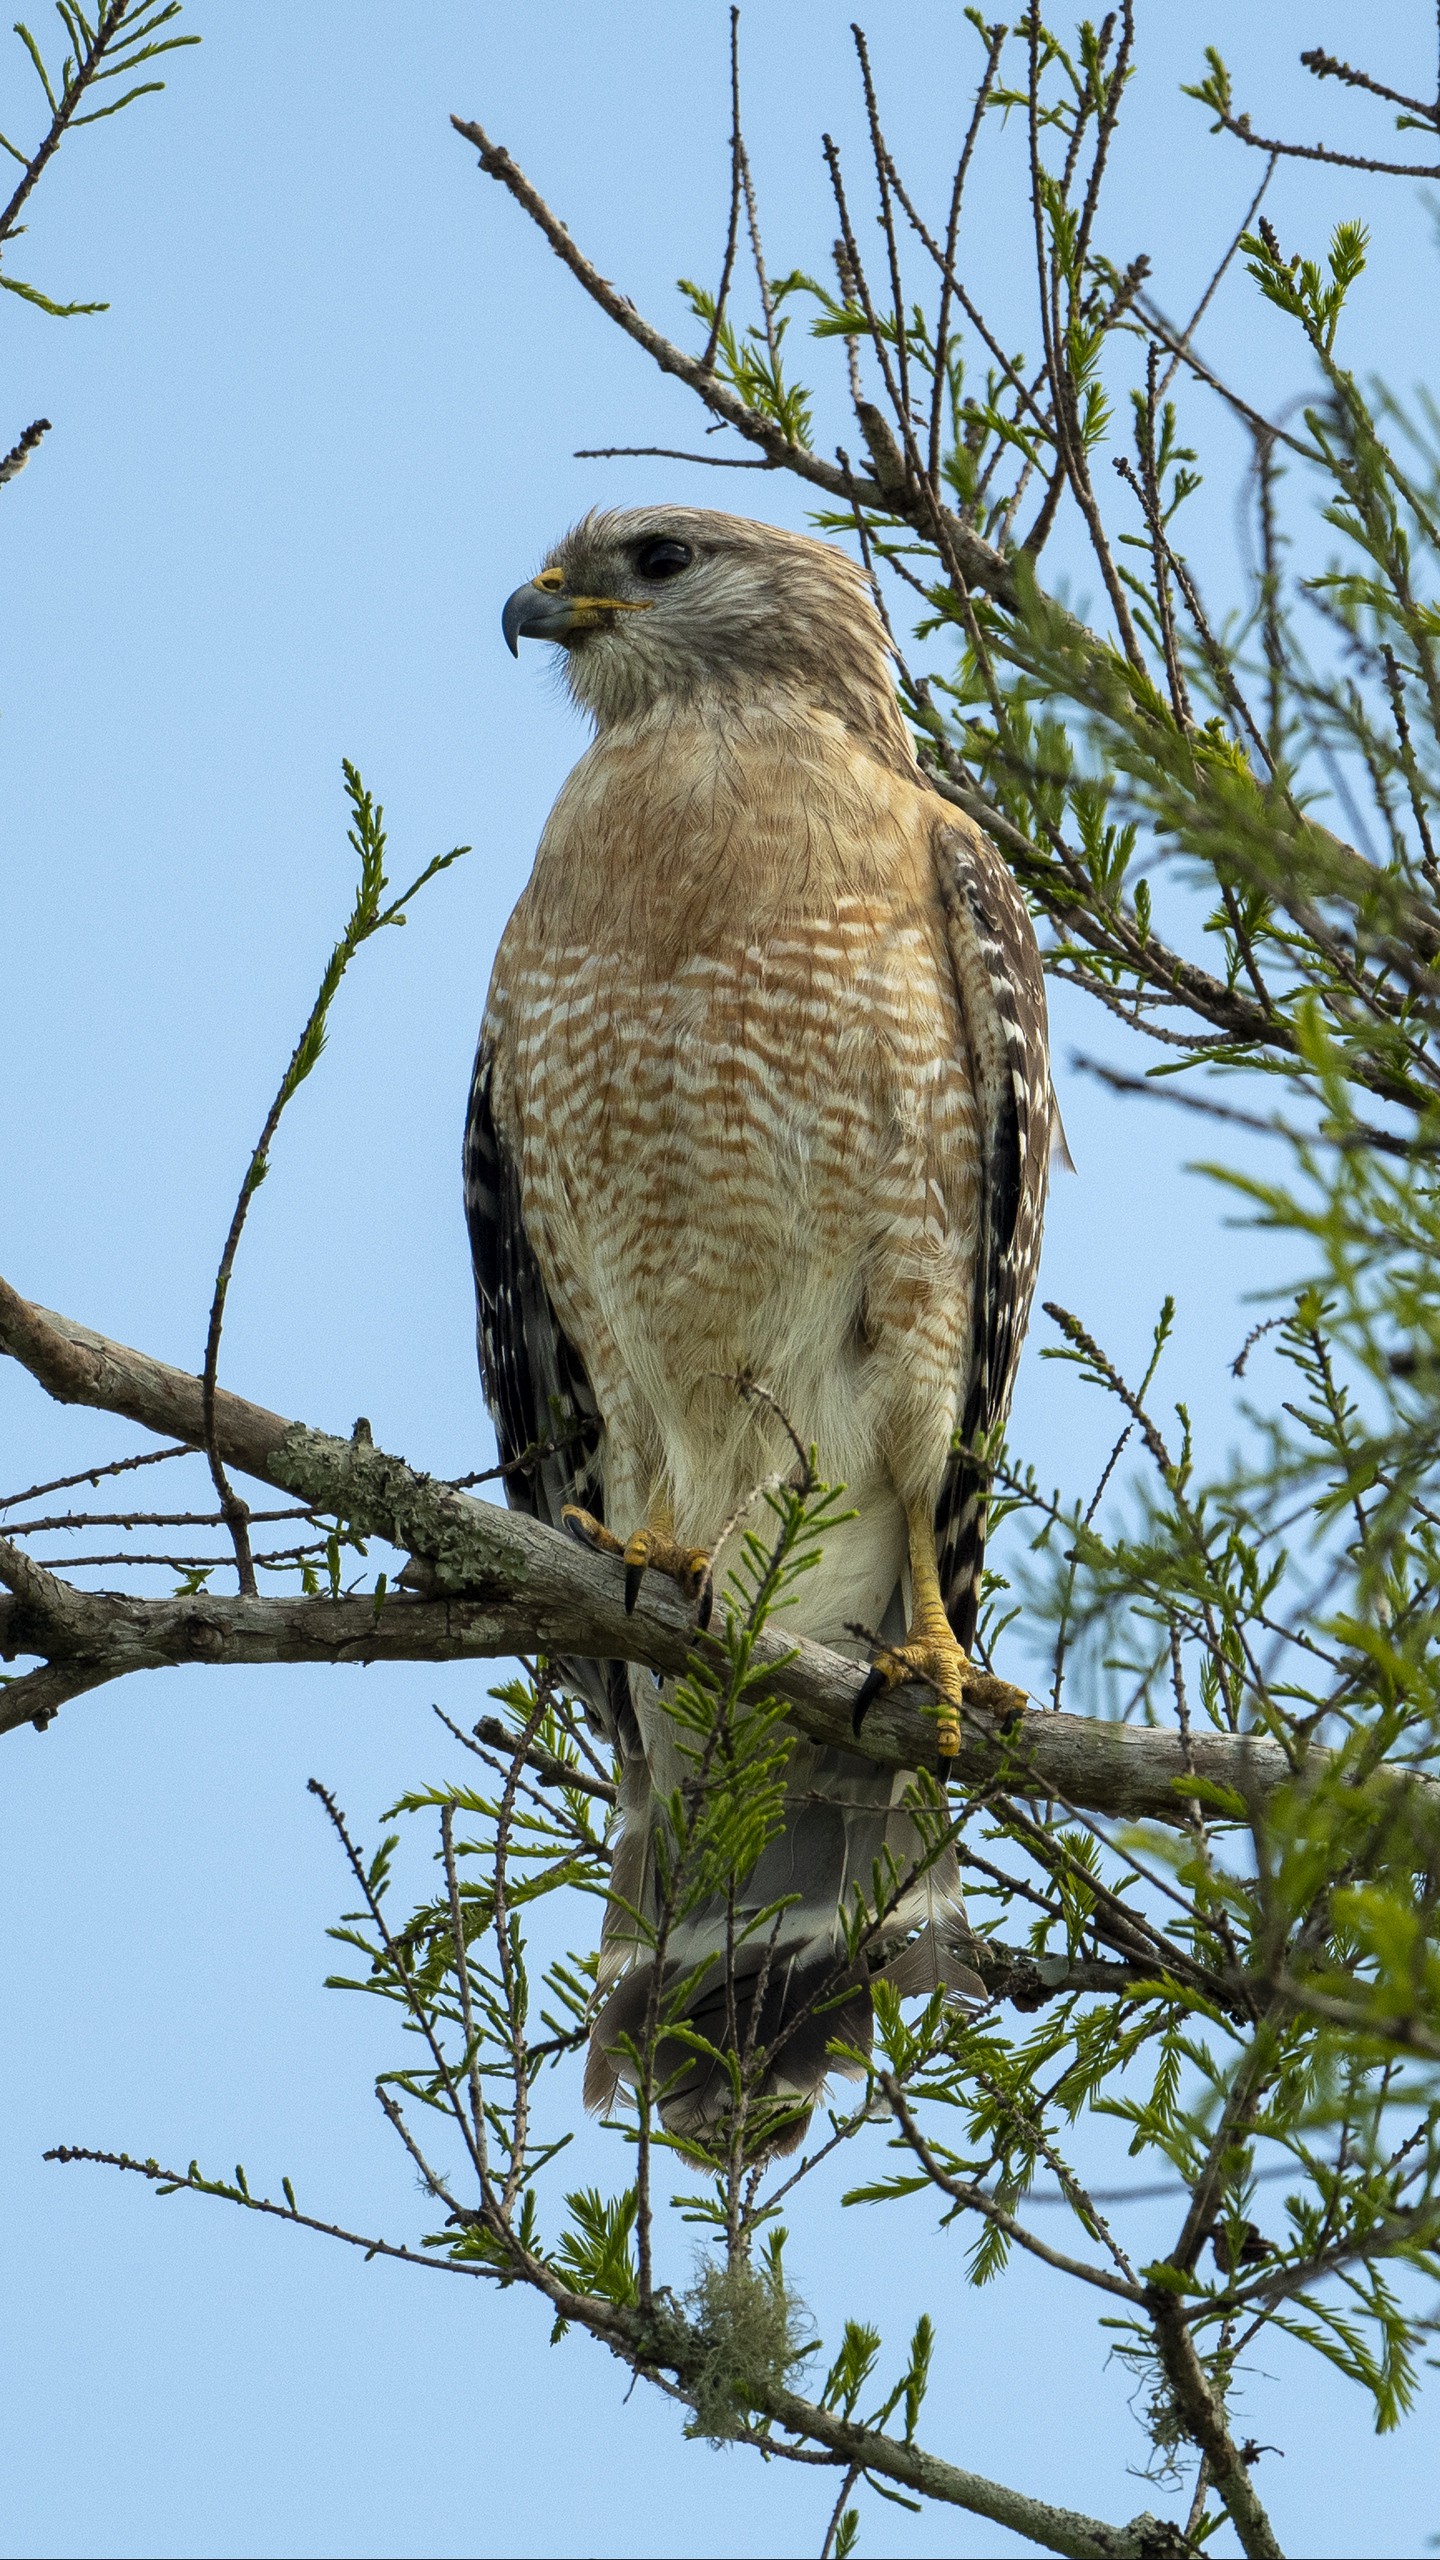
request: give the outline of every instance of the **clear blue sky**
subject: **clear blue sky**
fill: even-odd
[[[444,1474],[486,1462],[457,1174],[459,1119],[492,950],[579,734],[536,650],[514,667],[498,640],[500,601],[586,504],[675,493],[804,522],[801,493],[777,479],[571,458],[576,445],[690,441],[689,407],[594,315],[447,125],[450,110],[481,116],[636,301],[678,322],[675,276],[714,274],[725,193],[724,0],[425,0],[194,0],[169,93],[80,138],[45,184],[11,267],[60,297],[109,297],[108,315],[59,326],[6,296],[3,441],[41,412],[55,431],[22,481],[0,493],[4,1172],[0,1266],[18,1286],[100,1328],[193,1366],[235,1184],[350,890],[338,771],[350,754],[387,804],[400,873],[458,840],[476,849],[354,973],[322,1072],[297,1107],[246,1243],[226,1342],[231,1384],[330,1428],[368,1412],[379,1441]],[[429,1702],[478,1713],[482,1673],[160,1675],[70,1707],[49,1734],[5,1740],[0,2213],[6,2355],[0,2548],[14,2554],[726,2553],[818,2548],[825,2483],[682,2443],[676,2414],[578,2337],[551,2351],[541,2307],[359,2260],[241,2216],[38,2159],[58,2139],[229,2166],[396,2237],[426,2214],[368,2093],[386,2046],[377,2018],[320,1988],[345,1884],[304,1782],[321,1774],[368,1836],[401,1787],[453,1766]],[[927,2306],[942,2330],[931,2434],[956,2460],[1119,2520],[1161,2494],[1126,2475],[1144,2444],[1088,2312],[1026,2269],[978,2296],[958,2282],[959,2247],[920,2209],[889,2222],[835,2213],[798,2237],[794,2275],[822,2314],[880,2317],[894,2338]],[[1186,1129],[1066,1082],[1077,1178],[1057,1190],[1044,1284],[1130,1357],[1169,1287],[1182,1307],[1171,1381],[1225,1442],[1224,1368],[1250,1320],[1241,1294],[1268,1273],[1184,1166]],[[1162,300],[1185,308],[1254,186],[1256,166],[1176,94],[1217,40],[1258,112],[1308,136],[1324,103],[1294,64],[1302,44],[1358,45],[1353,7],[1140,1],[1144,91],[1118,168],[1108,245],[1153,252]],[[1440,2524],[1422,2422],[1381,2446],[1338,2378],[1273,2351],[1250,2381],[1244,2423],[1290,2449],[1265,2475],[1283,2534],[1304,2552],[1410,2553]],[[752,139],[773,264],[822,264],[832,234],[817,144],[823,126],[859,144],[848,0],[751,0],[745,19]],[[1404,383],[1433,354],[1434,266],[1415,190],[1285,171],[1271,209],[1297,245],[1357,208],[1381,220],[1356,343]],[[975,47],[957,5],[886,0],[866,13],[897,144],[924,193],[946,165]],[[54,1410],[5,1365],[0,1400],[7,1485],[121,1446],[121,1434]],[[1098,1422],[1031,1353],[1014,1436],[1047,1477],[1076,1481]],[[1303,387],[1275,326],[1240,282],[1219,304],[1206,343],[1278,400]],[[960,2518],[869,2503],[864,2550],[986,2553],[1002,2539]],[[1026,252],[1013,191],[976,191],[969,255],[985,291],[1013,289]],[[1434,20],[1419,5],[1380,17],[1389,77],[1431,84]],[[0,56],[0,123],[32,130],[22,55]],[[1117,1051],[1106,1022],[1060,1005],[1056,1045]],[[1232,527],[1221,501],[1207,519],[1217,579]]]

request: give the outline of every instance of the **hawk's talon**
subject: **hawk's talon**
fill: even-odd
[[[869,1709],[876,1698],[889,1684],[884,1668],[877,1664],[871,1669],[857,1694],[852,1711],[852,1732],[858,1737]]]
[[[561,1511],[562,1526],[579,1542],[599,1553],[621,1555],[625,1552],[624,1545],[598,1518],[578,1505],[565,1503]]]
[[[852,1727],[857,1736],[870,1705],[882,1691],[918,1679],[935,1690],[937,1701],[936,1746],[942,1785],[949,1778],[961,1744],[960,1714],[969,1694],[971,1709],[996,1716],[1001,1733],[1011,1732],[1024,1710],[1025,1693],[969,1660],[946,1622],[942,1632],[914,1634],[904,1645],[879,1649],[852,1709]]]
[[[645,1572],[653,1568],[677,1582],[687,1597],[699,1599],[698,1625],[703,1629],[708,1626],[713,1597],[709,1552],[679,1545],[666,1532],[653,1528],[638,1529],[624,1542],[592,1514],[575,1504],[563,1505],[560,1519],[567,1532],[596,1552],[621,1558],[624,1564],[624,1605],[627,1616],[634,1613]]]

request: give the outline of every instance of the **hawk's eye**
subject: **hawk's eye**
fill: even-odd
[[[656,537],[640,543],[633,558],[638,576],[648,581],[663,581],[676,577],[690,564],[693,556],[690,545],[672,538]]]

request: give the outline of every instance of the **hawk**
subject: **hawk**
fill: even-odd
[[[800,1582],[789,1626],[853,1654],[855,1622],[879,1631],[873,1683],[920,1677],[935,1689],[941,1754],[954,1753],[976,1622],[985,1535],[987,1457],[1005,1420],[1036,1273],[1053,1117],[1043,978],[1027,908],[996,848],[928,786],[895,697],[888,644],[866,576],[834,546],[724,513],[660,506],[588,515],[504,606],[504,636],[553,642],[596,737],[561,789],[495,963],[471,1091],[464,1160],[483,1376],[513,1502],[623,1558],[630,1601],[647,1568],[700,1589],[719,1532],[790,1453],[776,1412],[734,1383],[757,1378],[855,1511]],[[718,2045],[739,2025],[799,2135],[828,2070],[831,2041],[869,2042],[868,1976],[845,1966],[841,1914],[887,1849],[903,1867],[917,1840],[902,1777],[796,1738],[788,1771],[785,1826],[743,1888],[742,1917],[789,1897],[781,1918],[747,1941],[716,1902],[668,1940],[667,1974],[687,1983],[687,2016]],[[605,2105],[621,2076],[615,2047],[647,2014],[656,1823],[686,1764],[653,1676],[597,1661],[566,1668],[621,1761],[620,1810],[586,2098]],[[947,1856],[907,1890],[870,1959],[904,1989],[971,1988],[957,1865]],[[671,2124],[700,2130],[725,2112],[729,2075],[675,2040],[666,2107]]]

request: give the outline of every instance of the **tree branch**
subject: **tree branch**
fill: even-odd
[[[787,2391],[766,2392],[755,2408],[789,2435],[822,2446],[834,2458],[1001,2525],[1040,2547],[1075,2560],[1185,2560],[1187,2546],[1175,2527],[1147,2513],[1120,2528],[1015,2490]],[[673,2313],[661,2319],[572,2289],[551,2263],[527,2249],[501,2217],[493,2224],[510,2264],[458,2260],[385,2242],[301,2212],[288,2192],[284,2204],[229,2182],[204,2178],[193,2165],[183,2173],[125,2154],[65,2144],[44,2155],[59,2164],[93,2164],[138,2174],[164,2191],[199,2193],[305,2227],[373,2254],[484,2279],[523,2280],[543,2294],[563,2321],[584,2327],[635,2372],[653,2378],[672,2371],[688,2398],[710,2349],[692,2326]]]
[[[1119,2528],[1031,2497],[950,2464],[917,2445],[904,2443],[786,2391],[767,2395],[766,2414],[788,2431],[823,2444],[855,2467],[890,2480],[921,2495],[978,2514],[1051,2552],[1070,2555],[1072,2560],[1183,2560],[1187,2547],[1177,2528],[1147,2512]]]
[[[917,495],[914,503],[870,480],[862,480],[787,436],[774,422],[739,398],[706,363],[685,353],[649,322],[617,287],[601,275],[505,148],[491,140],[479,123],[451,115],[452,127],[478,150],[481,170],[505,187],[596,305],[664,371],[685,383],[713,413],[761,448],[772,462],[789,469],[850,507],[855,501],[885,513],[908,515],[923,532],[936,514],[942,520],[944,536],[967,583],[1014,610],[1020,601],[1011,562],[949,509],[934,509]]]
[[[974,2181],[959,2179],[946,2170],[923,2135],[893,2073],[880,2072],[879,2084],[890,2104],[903,2139],[919,2163],[931,2185],[964,2208],[977,2213],[1050,2268],[1136,2305],[1144,2299],[1140,2288],[1096,2263],[1078,2259],[1045,2243]]]
[[[427,1562],[434,1596],[225,1599],[207,1594],[157,1600],[81,1591],[30,1563],[23,1589],[0,1567],[16,1598],[0,1626],[9,1653],[39,1653],[79,1689],[177,1663],[496,1659],[529,1652],[639,1661],[664,1674],[678,1674],[703,1639],[679,1590],[650,1575],[632,1614],[625,1610],[622,1568],[525,1515],[480,1502],[376,1449],[368,1437],[334,1438],[221,1390],[215,1397],[216,1440],[225,1462]],[[958,1784],[1036,1798],[1058,1797],[1089,1813],[1184,1822],[1188,1782],[1205,1779],[1255,1805],[1296,1775],[1282,1747],[1259,1736],[1143,1728],[1030,1709],[1006,1730],[987,1712],[983,1683],[967,1708],[953,1774]],[[117,1413],[155,1432],[204,1448],[202,1381],[27,1301],[0,1279],[0,1351],[16,1359],[55,1399]],[[764,1632],[754,1650],[806,1737],[889,1767],[937,1768],[935,1709],[917,1685],[896,1689],[872,1705],[859,1738],[851,1724],[864,1668],[820,1644]],[[16,1682],[0,1705],[0,1732],[30,1721],[53,1701]],[[1424,1805],[1440,1804],[1440,1783],[1408,1773],[1372,1782],[1409,1788]]]
[[[1152,2289],[1149,2308],[1161,2364],[1178,2416],[1191,2440],[1200,2446],[1209,2465],[1211,2477],[1224,2502],[1247,2560],[1284,2560],[1264,2508],[1255,2491],[1243,2453],[1234,2445],[1220,2400],[1212,2388],[1190,2332],[1180,2298],[1157,2287]]]

